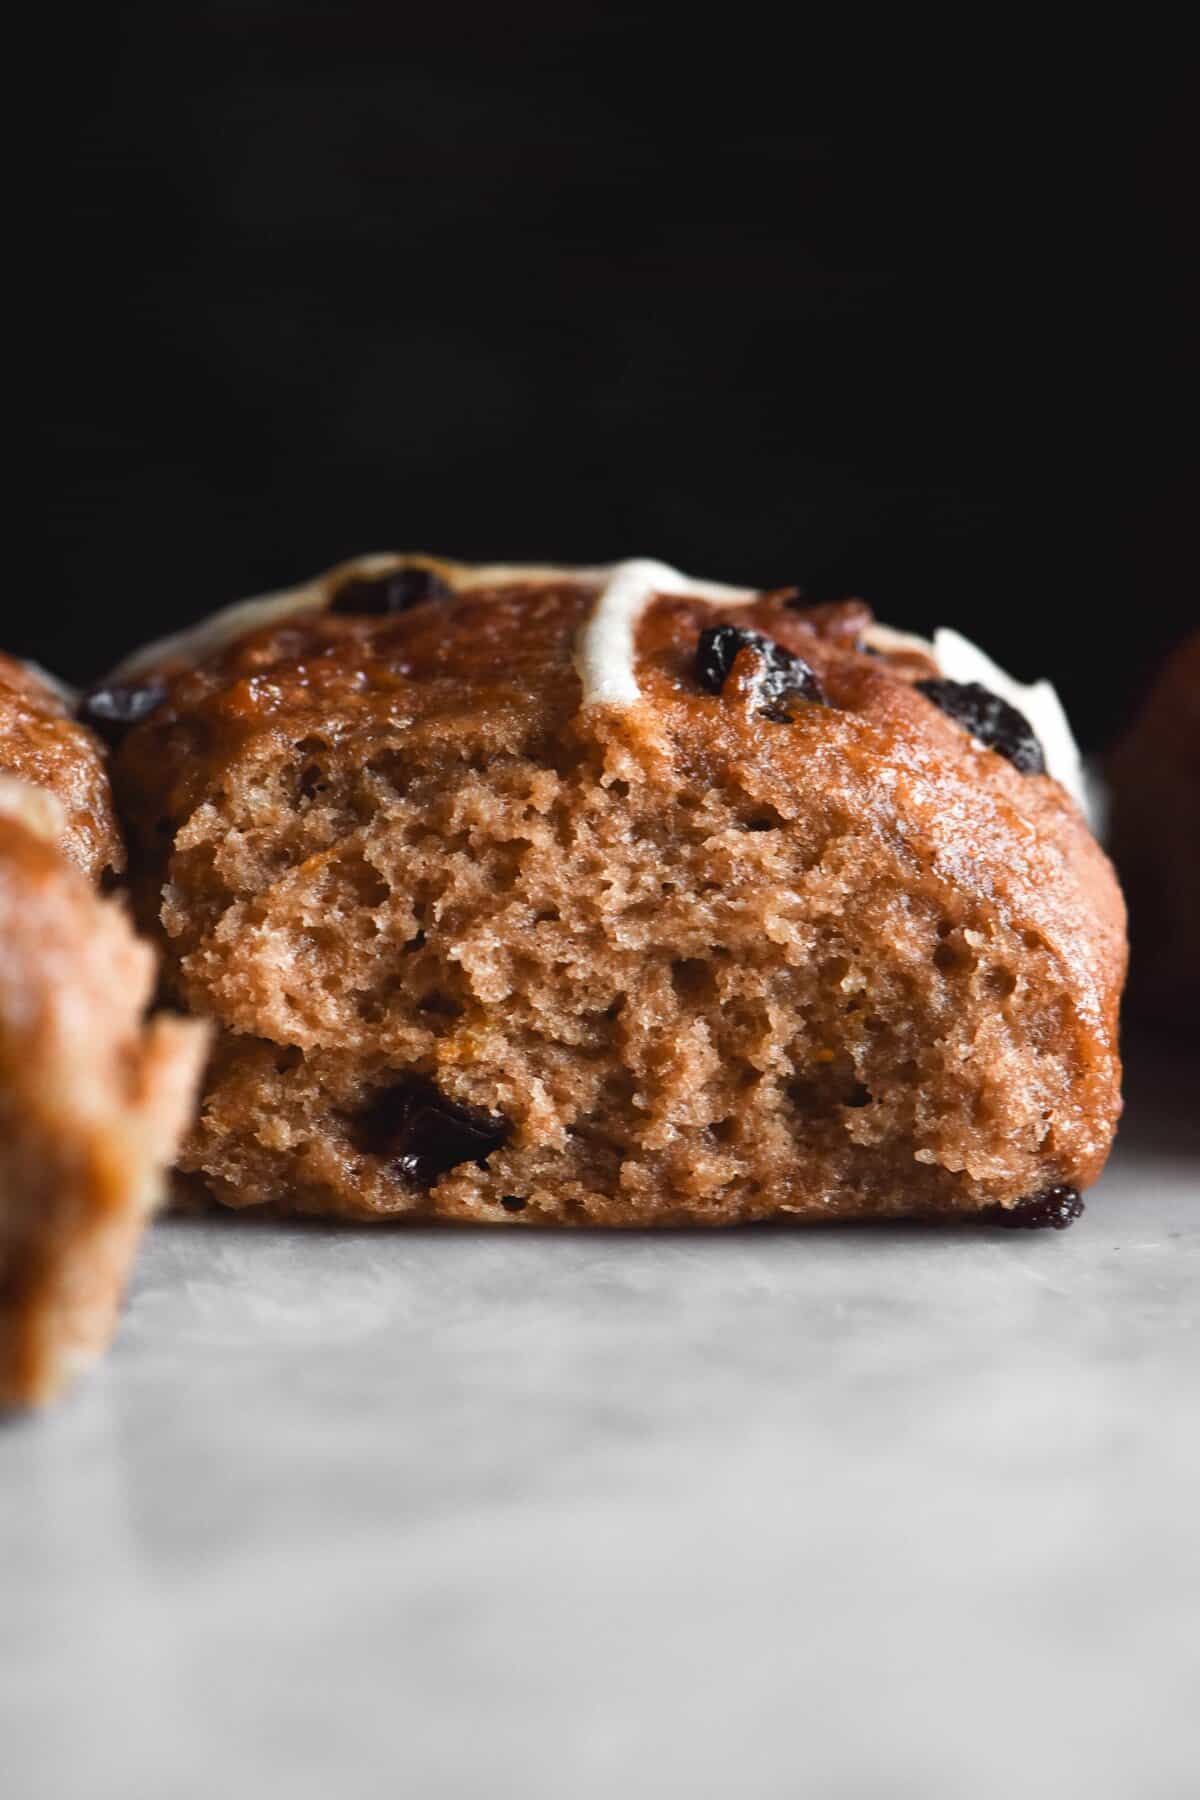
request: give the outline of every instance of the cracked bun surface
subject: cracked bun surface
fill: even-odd
[[[136,938],[120,902],[100,897],[93,880],[123,862],[100,747],[35,673],[5,661],[0,676],[0,1406],[32,1405],[49,1399],[104,1348],[112,1334],[130,1265],[145,1222],[163,1194],[164,1174],[191,1115],[207,1031],[195,1021],[165,1017],[144,1021],[155,983],[155,953]]]
[[[160,935],[175,1000],[218,1023],[218,1042],[182,1167],[220,1201],[369,1220],[432,1216],[512,1224],[713,1225],[742,1221],[1004,1215],[1060,1223],[1105,1163],[1120,1108],[1116,1021],[1125,963],[1123,903],[1110,867],[1019,709],[950,675],[923,642],[881,630],[861,602],[807,608],[791,593],[719,588],[644,562],[608,570],[484,569],[401,556],[369,558],[142,654],[110,683],[109,700],[137,712],[139,688],[155,696],[116,754],[115,778],[142,920]]]

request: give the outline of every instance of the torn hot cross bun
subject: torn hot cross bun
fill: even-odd
[[[1061,1225],[1104,1165],[1120,1108],[1116,1018],[1125,965],[1124,912],[1116,881],[1078,806],[1079,758],[1052,689],[1020,687],[953,632],[930,643],[879,627],[861,602],[806,607],[791,589],[761,592],[698,581],[644,560],[602,569],[469,567],[422,556],[371,556],[302,587],[238,607],[131,660],[104,689],[104,708],[131,721],[115,764],[141,917],[159,933],[176,1002],[218,1022],[218,1045],[182,1165],[220,1201],[369,1220],[408,1218],[633,1226],[973,1215]]]

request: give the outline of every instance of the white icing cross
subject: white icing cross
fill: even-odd
[[[596,600],[590,619],[581,631],[576,650],[576,662],[583,686],[583,703],[627,707],[640,699],[634,666],[635,634],[640,617],[654,595],[689,595],[734,606],[747,604],[757,598],[757,590],[738,589],[718,584],[692,580],[669,566],[650,559],[633,559],[613,566]]]

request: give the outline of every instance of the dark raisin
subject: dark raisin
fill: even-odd
[[[1083,1214],[1085,1204],[1076,1189],[1064,1186],[1055,1186],[1037,1195],[1023,1200],[1011,1209],[996,1207],[987,1209],[983,1216],[986,1222],[1007,1229],[1065,1229]]]
[[[501,1205],[507,1212],[515,1214],[524,1211],[528,1203],[525,1199],[514,1196],[504,1196],[501,1200]]]
[[[511,1127],[505,1118],[449,1100],[428,1077],[413,1076],[377,1095],[361,1122],[361,1140],[369,1152],[392,1163],[398,1174],[426,1188],[449,1170],[468,1161],[483,1165],[489,1155],[506,1141]]]
[[[702,686],[712,693],[720,693],[739,653],[748,648],[755,651],[758,669],[754,685],[754,710],[776,722],[787,722],[788,704],[796,699],[826,705],[826,697],[816,674],[804,660],[763,634],[727,623],[704,629],[700,635],[696,656],[696,675]]]
[[[1042,747],[1026,718],[1020,711],[979,683],[964,684],[942,679],[922,680],[916,685],[935,705],[966,728],[979,741],[1006,758],[1024,774],[1045,773],[1045,762]]]
[[[363,615],[390,615],[402,613],[427,601],[448,598],[452,590],[435,572],[426,568],[414,566],[400,568],[378,577],[352,577],[339,586],[328,609],[333,613]]]
[[[168,695],[168,683],[161,678],[148,678],[141,682],[116,683],[95,688],[84,696],[80,710],[81,718],[111,745],[118,743],[128,730],[149,716]]]

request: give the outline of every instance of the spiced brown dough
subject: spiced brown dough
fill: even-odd
[[[37,1404],[56,1395],[75,1371],[102,1351],[112,1334],[133,1253],[192,1109],[206,1033],[196,1022],[170,1017],[143,1022],[155,980],[155,953],[136,938],[118,900],[100,898],[91,878],[114,870],[122,859],[100,745],[69,718],[65,702],[35,674],[5,660],[0,663],[0,1406]]]
[[[1130,925],[1133,950],[1131,997],[1138,1009],[1194,1037],[1195,1008],[1200,999],[1200,631],[1174,650],[1111,762],[1112,846],[1130,898]]]
[[[1105,1162],[1120,1108],[1116,1016],[1125,963],[1123,904],[1109,864],[1058,782],[984,746],[923,682],[940,673],[909,641],[872,653],[862,604],[804,609],[782,591],[730,608],[686,592],[658,595],[636,623],[635,699],[583,701],[599,576],[549,571],[474,571],[428,558],[392,557],[338,569],[222,648],[213,636],[198,667],[180,645],[142,659],[129,679],[167,682],[167,698],[126,739],[115,768],[141,911],[160,934],[176,999],[221,1026],[200,1115],[181,1164],[220,1201],[369,1220],[430,1216],[520,1224],[655,1225],[962,1215],[1093,1182]],[[730,621],[753,636],[722,659],[701,634]]]

